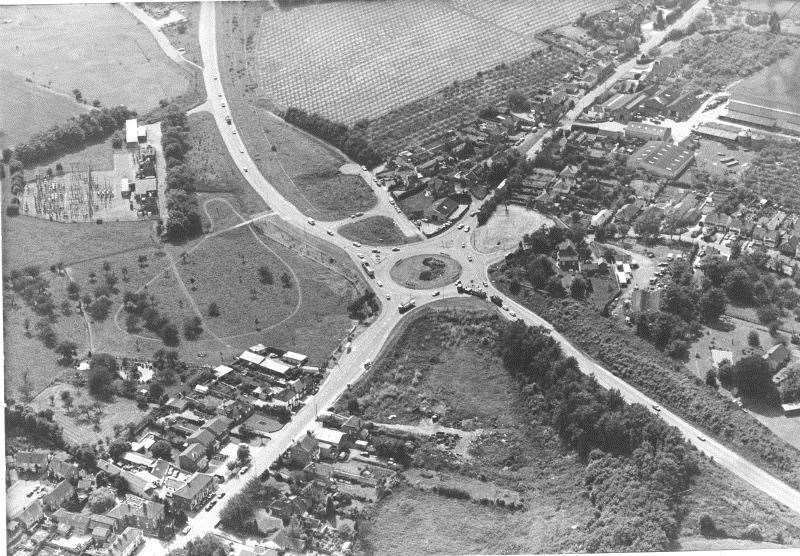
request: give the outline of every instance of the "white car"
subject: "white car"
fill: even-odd
[[[436,297],[440,295],[440,291],[436,290],[438,291],[434,291],[431,295],[433,296],[431,297]]]
[[[386,299],[389,300],[391,299],[390,293],[389,295],[388,292],[385,296]]]
[[[315,225],[315,220],[312,218],[308,218],[307,222],[308,222],[309,225]]]
[[[240,153],[244,154],[242,153],[244,153],[244,149],[242,148],[240,148]]]
[[[246,172],[248,172],[248,168],[247,167],[243,167],[243,171]]]
[[[464,230],[465,232],[469,232],[470,230],[470,226],[468,225],[466,226],[465,226]]]
[[[357,256],[358,258],[363,260],[365,258],[363,254],[359,253],[357,253]]]
[[[357,248],[360,248],[361,246],[361,244],[357,242],[353,242],[352,245]]]
[[[218,97],[220,98],[222,97],[222,93],[220,93],[222,92],[218,93]]]
[[[222,107],[226,107],[226,106],[225,102],[222,102],[221,105]]]
[[[460,223],[457,227],[458,229],[462,229],[464,227],[463,222],[461,225]]]
[[[232,132],[233,134],[237,134],[237,130],[235,129],[233,129]]]
[[[379,287],[383,287],[383,285],[382,281],[378,280],[376,282]]]
[[[509,314],[512,318],[516,318],[517,315],[516,315],[514,311],[509,310]]]
[[[326,233],[330,236],[334,236],[334,232],[331,230],[326,230]]]

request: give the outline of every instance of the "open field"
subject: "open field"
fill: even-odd
[[[440,287],[453,282],[460,276],[462,269],[460,263],[445,255],[417,255],[399,261],[389,270],[392,279],[408,288],[423,289]]]
[[[151,222],[109,222],[102,224],[57,223],[25,216],[9,217],[2,216],[3,247],[3,272],[33,264],[47,266],[61,262],[69,265],[79,261],[95,259],[99,260],[114,253],[123,253],[154,245]]]
[[[339,234],[348,239],[368,245],[400,245],[408,242],[408,238],[402,232],[393,219],[385,216],[371,216],[342,226],[337,230]]]
[[[218,304],[221,315],[207,320],[208,325],[220,335],[236,335],[276,326],[294,313],[299,307],[300,299],[297,288],[297,278],[275,253],[261,245],[251,231],[246,227],[232,230],[208,240],[184,258],[179,258],[177,264],[179,272],[197,305],[204,311],[212,301]],[[280,282],[283,274],[289,277],[291,285],[288,289]],[[259,269],[268,271],[269,275],[259,276]]]
[[[25,174],[27,179],[32,179],[38,170],[42,174],[46,173],[48,168],[55,170],[56,164],[61,164],[65,172],[68,172],[73,165],[76,165],[79,169],[84,170],[89,167],[94,171],[106,171],[114,169],[114,155],[115,151],[112,146],[112,139],[110,137],[105,141],[90,145],[80,151],[68,153],[61,157],[43,165],[25,169]]]
[[[200,6],[199,2],[182,2],[170,4],[174,12],[164,19],[172,19],[173,14],[178,13],[186,18],[183,22],[173,23],[169,23],[161,27],[161,29],[172,45],[182,53],[183,57],[199,65],[202,65],[202,57],[199,44],[198,33]]]
[[[732,98],[734,99],[797,113],[800,112],[800,53],[795,52],[790,55],[778,61],[739,83],[732,88]],[[799,17],[800,12],[796,12]]]
[[[550,226],[554,224],[550,219],[538,212],[514,205],[498,207],[496,211],[483,226],[476,227],[473,233],[473,241],[477,250],[484,253],[490,253],[498,251],[507,251],[516,247],[524,235],[532,232],[543,226]]]
[[[72,445],[93,444],[101,439],[113,441],[118,435],[115,431],[115,427],[123,427],[129,423],[135,423],[142,419],[147,412],[138,409],[134,401],[119,397],[109,402],[100,402],[91,397],[85,388],[78,388],[66,383],[58,383],[43,391],[31,404],[35,410],[51,409],[54,413],[54,420],[63,427],[65,440]],[[70,391],[74,400],[74,406],[68,410],[63,404],[59,394],[64,391]],[[54,402],[51,406],[50,399],[51,394],[54,398]],[[85,411],[81,411],[81,406],[88,406]],[[98,426],[96,428],[92,419],[97,421]]]
[[[4,39],[0,44],[0,70],[8,70],[61,93],[72,94],[73,89],[79,89],[87,103],[97,99],[107,106],[122,104],[139,111],[145,111],[158,105],[160,99],[177,96],[184,92],[188,85],[187,75],[161,51],[151,34],[120,6],[98,4],[86,5],[75,4],[54,6],[13,6],[0,8],[0,19],[10,19],[11,23],[3,25]],[[91,35],[86,34],[87,27],[92,29]]]
[[[42,131],[71,117],[85,112],[87,108],[69,98],[28,82],[22,77],[6,70],[0,70],[0,80],[3,84],[3,93],[0,97],[0,150],[25,141],[38,131]]]
[[[800,17],[800,14],[797,10],[797,3],[791,0],[742,0],[739,5],[741,9],[748,10],[769,12],[776,11],[782,17],[786,16],[790,18]]]
[[[243,177],[231,158],[220,135],[212,116],[205,112],[189,115],[188,121],[190,130],[188,141],[191,147],[185,157],[185,164],[191,168],[195,177],[196,188],[199,193],[228,193],[235,198],[241,214],[248,215],[267,210],[266,204]]]
[[[328,172],[300,174],[294,177],[293,181],[303,195],[315,205],[334,217],[370,209],[375,205],[377,200],[374,194],[361,176],[343,174],[337,172]]]
[[[257,40],[259,81],[264,96],[284,106],[294,106],[321,113],[335,120],[351,123],[361,118],[374,117],[417,98],[425,96],[455,80],[473,76],[476,72],[524,56],[543,47],[533,34],[548,28],[574,21],[582,11],[595,12],[614,4],[609,1],[570,0],[559,3],[557,10],[549,9],[545,1],[514,0],[497,6],[474,0],[444,1],[404,0],[392,4],[391,10],[379,3],[343,2],[315,4],[287,10],[270,10],[263,13]]]

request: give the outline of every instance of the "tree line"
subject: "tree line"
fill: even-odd
[[[186,113],[173,104],[166,111],[162,124],[162,145],[167,171],[166,181],[167,197],[166,202],[168,213],[165,235],[171,241],[179,242],[185,241],[202,233],[202,220],[195,190],[195,177],[190,166],[185,163],[185,155],[191,148],[188,139],[189,127]]]
[[[521,386],[531,409],[542,415],[555,430],[564,444],[577,452],[580,458],[587,463],[583,482],[590,500],[597,510],[586,551],[643,550],[666,550],[677,537],[681,494],[699,471],[697,458],[694,452],[683,440],[678,430],[655,417],[639,404],[628,405],[617,390],[604,390],[594,379],[582,374],[575,358],[565,358],[558,344],[544,329],[531,327],[519,321],[506,325],[498,341],[504,367]]]
[[[369,143],[365,133],[367,122],[358,122],[352,127],[331,120],[317,113],[310,114],[300,108],[290,107],[282,115],[284,120],[337,147],[355,161],[370,168],[377,166],[383,161],[380,155]]]

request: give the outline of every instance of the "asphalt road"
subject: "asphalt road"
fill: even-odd
[[[370,259],[375,269],[374,289],[382,300],[383,308],[376,320],[352,341],[352,352],[343,355],[319,390],[283,429],[273,435],[266,446],[251,448],[253,466],[244,476],[236,476],[220,486],[219,492],[226,492],[226,499],[221,501],[210,511],[201,510],[196,516],[189,516],[189,535],[178,535],[167,548],[183,546],[187,540],[212,531],[228,498],[240,490],[249,479],[259,474],[280,456],[296,438],[317,426],[315,419],[317,413],[326,409],[364,372],[363,361],[374,360],[401,317],[395,305],[408,294],[415,297],[418,306],[446,297],[458,296],[452,284],[439,289],[440,294],[434,298],[432,291],[410,290],[392,280],[388,272],[396,261],[412,255],[444,253],[461,263],[463,270],[461,279],[466,284],[472,281],[484,287],[492,295],[498,295],[526,323],[548,328],[567,355],[575,357],[584,373],[595,377],[603,387],[618,389],[627,402],[640,404],[680,430],[688,442],[743,480],[800,514],[800,493],[725,447],[665,408],[658,408],[653,400],[611,373],[575,347],[542,318],[501,294],[488,280],[488,266],[502,259],[503,253],[484,254],[475,250],[469,233],[453,228],[435,238],[401,246],[398,252],[382,247],[378,263],[369,247],[355,248],[351,242],[335,234],[326,233],[351,219],[310,225],[306,216],[290,203],[264,178],[249,155],[233,122],[229,126],[224,119],[230,115],[218,71],[214,4],[205,1],[201,8],[199,32],[208,100],[205,105],[214,117],[228,151],[245,178],[276,214],[302,232],[332,243],[344,249],[360,268],[359,254]],[[378,192],[379,204],[374,213],[389,214],[388,195]],[[147,553],[158,553],[165,545],[153,539],[147,539]],[[462,221],[474,228],[476,218],[468,217]],[[402,229],[407,230],[409,225],[400,221]]]

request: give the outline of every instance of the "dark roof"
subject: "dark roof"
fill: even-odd
[[[217,437],[221,436],[229,430],[234,421],[224,416],[217,416],[205,424],[203,427],[204,428],[210,431]]]
[[[199,493],[208,486],[208,484],[214,480],[212,476],[201,473],[197,473],[187,482],[185,486],[176,491],[173,495],[185,499],[190,500],[194,499],[197,495]]]

